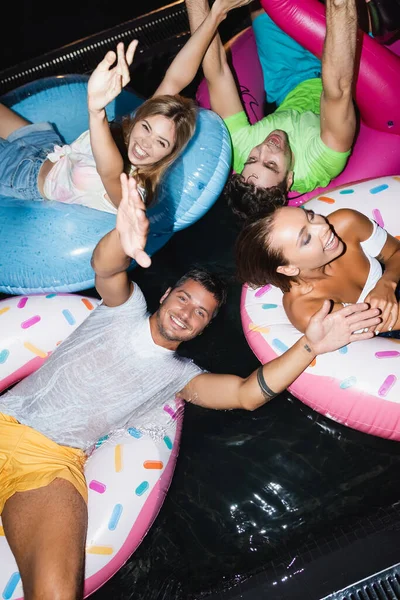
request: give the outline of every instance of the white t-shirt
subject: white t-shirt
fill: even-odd
[[[146,301],[140,288],[135,284],[133,293],[125,304],[112,308],[100,304],[85,321],[63,342],[37,371],[20,382],[0,398],[0,411],[37,430],[59,444],[88,451],[99,438],[121,428],[134,427],[157,437],[163,436],[171,418],[166,411],[154,409],[174,399],[175,395],[184,388],[186,384],[203,371],[190,360],[179,356],[175,352],[156,345],[152,339]]]

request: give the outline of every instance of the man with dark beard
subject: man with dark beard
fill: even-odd
[[[103,302],[56,350],[40,368],[0,398],[0,511],[5,535],[14,554],[23,583],[25,597],[82,599],[84,554],[87,525],[87,491],[83,468],[86,455],[101,436],[132,423],[145,433],[162,436],[167,423],[157,420],[155,408],[177,394],[186,400],[208,408],[254,410],[288,387],[312,361],[317,354],[334,350],[350,342],[372,337],[372,333],[353,334],[358,330],[371,327],[379,322],[378,310],[369,310],[366,304],[350,306],[329,315],[329,302],[313,317],[303,337],[283,355],[258,369],[247,378],[207,373],[188,359],[178,356],[176,350],[181,343],[198,336],[211,321],[226,298],[226,291],[219,278],[200,269],[191,270],[161,297],[159,309],[152,316],[148,314],[145,299],[138,285],[131,282],[127,273],[132,257],[141,267],[149,267],[151,260],[144,250],[149,224],[135,180],[123,174],[121,180],[123,194],[117,215],[116,227],[101,239],[93,253],[92,264],[96,274],[95,283]]]

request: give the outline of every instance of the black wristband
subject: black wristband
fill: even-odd
[[[276,396],[278,394],[269,388],[269,387],[266,382],[263,373],[263,365],[261,365],[257,370],[257,380],[260,388],[265,398],[270,399]]]

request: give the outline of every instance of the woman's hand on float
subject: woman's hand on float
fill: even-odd
[[[368,304],[364,303],[353,304],[345,307],[337,311],[331,312],[331,301],[325,300],[320,310],[311,317],[309,324],[305,332],[306,343],[310,346],[311,350],[317,355],[337,350],[351,342],[369,339],[374,335],[372,331],[381,321],[379,308],[370,308]],[[359,330],[361,333],[354,333]]]
[[[122,173],[120,178],[122,189],[122,198],[118,208],[116,224],[116,230],[118,231],[121,245],[126,255],[134,259],[138,264],[144,268],[150,267],[151,261],[150,257],[144,250],[147,240],[149,228],[149,221],[146,214],[146,207],[137,189],[137,184],[134,178]]]
[[[381,311],[382,323],[377,327],[372,329],[376,334],[387,331],[391,331],[396,324],[399,312],[399,305],[395,295],[396,283],[387,279],[383,275],[371,292],[366,296],[365,301],[367,303],[373,308],[379,308]]]
[[[121,93],[122,89],[129,83],[130,79],[129,66],[132,64],[138,41],[134,39],[129,45],[125,54],[124,43],[120,42],[117,46],[117,52],[109,51],[90,76],[88,84],[88,105],[89,111],[97,112],[102,110]],[[115,67],[111,66],[116,62]]]

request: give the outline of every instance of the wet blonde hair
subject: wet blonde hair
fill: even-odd
[[[195,132],[197,111],[196,105],[193,100],[177,95],[159,95],[146,100],[132,115],[124,117],[121,124],[124,147],[119,146],[124,158],[124,171],[129,174],[132,166],[128,159],[127,152],[131,131],[137,122],[152,116],[161,115],[173,121],[175,128],[175,142],[170,154],[154,164],[141,166],[134,172],[134,176],[140,186],[146,190],[146,203],[148,207],[154,204],[158,186],[167,169],[176,159],[184,149]]]

